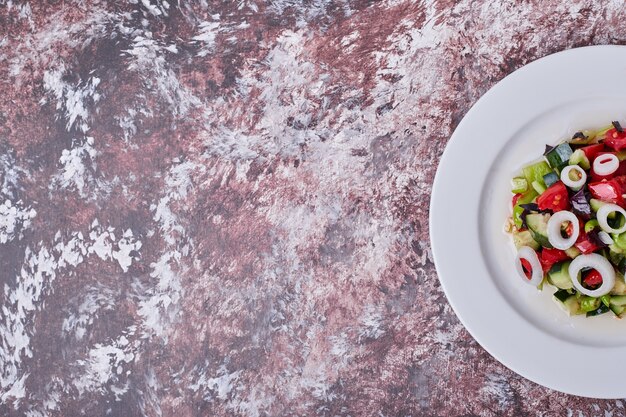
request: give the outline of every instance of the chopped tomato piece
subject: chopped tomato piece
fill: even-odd
[[[626,149],[626,131],[622,132],[619,132],[615,129],[609,129],[606,133],[604,144],[608,147],[616,151],[620,151]]]
[[[626,175],[626,160],[622,160],[624,161],[620,161],[619,166],[617,170],[614,174],[615,177],[623,176]]]
[[[602,277],[600,273],[596,270],[595,269],[590,271],[586,274],[582,280],[582,283],[587,287],[591,289],[595,288],[602,284]]]
[[[519,194],[515,194],[512,199],[512,204],[513,208],[515,206],[522,195],[522,193],[517,193]]]
[[[596,144],[583,147],[581,149],[585,154],[588,160],[592,163],[595,158],[597,157],[600,152],[604,151],[605,147],[603,143],[598,143],[600,144]]]
[[[568,209],[570,205],[567,189],[561,181],[558,181],[551,186],[538,197],[537,203],[540,210],[551,210],[555,212]]]
[[[614,183],[618,185],[619,187],[619,191],[622,195],[626,193],[626,175],[621,175],[613,178]],[[626,161],[622,161],[622,162],[626,162]]]
[[[619,181],[614,180],[616,179],[611,179],[611,180],[592,183],[588,184],[588,188],[593,197],[600,200],[605,202],[614,203],[620,205],[624,205],[624,200],[622,196],[622,188]]]
[[[532,274],[532,268],[530,264],[527,260],[522,258],[521,260],[522,268],[528,280],[529,279],[530,281]]]
[[[603,247],[594,239],[590,238],[588,234],[584,230],[584,228],[581,228],[579,236],[574,246],[578,249],[584,254],[588,254],[593,252]]]
[[[568,255],[562,250],[556,249],[543,248],[540,255],[540,261],[542,265],[544,272],[549,271],[552,266],[556,263],[569,259]]]

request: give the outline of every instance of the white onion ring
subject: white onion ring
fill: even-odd
[[[569,211],[563,210],[564,211],[559,211],[553,214],[550,218],[547,225],[547,233],[550,244],[556,249],[565,250],[573,246],[578,238],[580,230],[579,229],[579,221],[575,214]],[[561,227],[563,222],[571,222],[573,230],[571,236],[564,238],[561,233]]]
[[[518,274],[522,277],[524,282],[536,287],[540,285],[543,279],[543,270],[537,254],[533,249],[527,246],[523,246],[518,251],[515,264]],[[523,259],[527,260],[531,267],[531,279],[528,279],[524,272],[521,261]]]
[[[600,176],[604,176],[609,175],[615,172],[619,167],[619,160],[616,155],[612,154],[604,154],[595,158],[593,165],[593,171]]]
[[[615,283],[615,271],[609,261],[599,254],[591,253],[593,254],[580,255],[573,260],[568,268],[568,272],[574,286],[579,292],[588,296],[595,297],[603,296],[611,291]],[[583,287],[578,278],[580,270],[587,267],[595,269],[602,277],[602,283],[599,288],[592,290],[587,289]]]
[[[614,244],[614,241],[609,234],[604,231],[600,231],[598,234],[599,237],[602,242],[607,245],[611,245]]]
[[[608,223],[608,215],[613,212],[621,213],[626,219],[626,211],[621,207],[615,204],[605,204],[598,210],[597,215],[597,219],[600,226],[605,232],[610,233],[620,234],[626,231],[626,222],[618,229],[611,227]]]
[[[577,165],[569,165],[562,170],[560,178],[563,183],[567,186],[571,188],[572,190],[577,191],[585,184],[587,179],[587,175],[585,171],[581,167]],[[580,174],[580,179],[576,180],[572,180],[569,175],[571,171],[576,171]]]

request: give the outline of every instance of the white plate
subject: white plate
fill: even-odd
[[[461,321],[472,335],[492,356],[517,373],[541,385],[570,394],[599,398],[622,398],[626,396],[626,320],[616,320],[610,313],[596,318],[568,317],[551,299],[551,286],[540,292],[522,282],[514,270],[514,247],[502,228],[510,210],[510,179],[524,165],[542,155],[546,143],[552,144],[572,136],[577,130],[599,128],[619,119],[626,126],[626,46],[596,46],[569,50],[540,59],[509,75],[490,90],[471,108],[452,136],[442,157],[434,183],[430,211],[430,232],[433,255],[441,283],[450,303]]]

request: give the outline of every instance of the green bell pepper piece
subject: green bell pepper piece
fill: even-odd
[[[536,181],[545,186],[543,176],[551,172],[553,172],[549,165],[544,161],[540,161],[540,162],[527,166],[522,169],[522,172],[527,181],[528,184],[531,184]]]
[[[515,177],[511,181],[512,192],[516,194],[521,193],[527,191],[528,187],[527,179],[519,177]]]
[[[599,298],[584,296],[586,297],[582,297],[580,303],[580,307],[582,312],[589,312],[595,310],[599,307],[601,301]]]
[[[588,233],[595,229],[599,227],[599,222],[595,219],[591,219],[585,223],[584,229],[586,233]]]
[[[531,202],[537,196],[537,192],[531,188],[521,195],[513,209],[513,219],[514,223],[517,228],[522,228],[522,222],[521,215],[524,210],[519,204],[526,204]]]

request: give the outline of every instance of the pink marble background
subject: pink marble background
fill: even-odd
[[[547,390],[512,373],[489,356],[464,330],[441,292],[430,254],[427,223],[431,184],[447,139],[470,106],[497,81],[526,63],[553,52],[584,45],[626,42],[625,6],[621,1],[367,0],[236,0],[0,1],[0,416],[569,416],[625,416],[624,402],[581,399]]]

